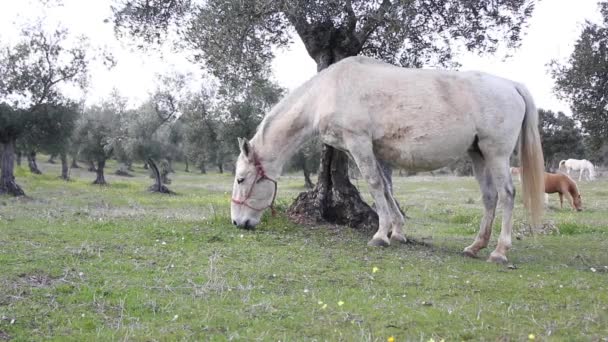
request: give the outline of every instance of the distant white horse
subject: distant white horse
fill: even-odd
[[[351,57],[328,67],[291,93],[267,114],[251,141],[239,139],[241,153],[237,159],[231,206],[231,219],[235,225],[249,229],[259,224],[263,210],[272,206],[276,193],[276,180],[286,162],[310,135],[318,134],[323,142],[349,154],[355,162],[369,185],[369,189],[375,201],[379,219],[379,228],[368,245],[389,246],[389,231],[393,241],[406,242],[402,230],[404,219],[388,187],[377,160],[386,161],[397,167],[418,171],[438,169],[468,153],[473,161],[474,171],[481,188],[485,210],[475,242],[464,249],[465,255],[475,257],[480,249],[488,246],[498,198],[503,204],[502,228],[496,249],[490,254],[489,261],[507,262],[506,254],[511,245],[514,188],[509,171],[509,157],[519,139],[524,198],[535,223],[539,222],[543,209],[543,158],[537,125],[538,115],[530,94],[523,85],[484,73],[409,69],[397,67],[365,57]]]
[[[589,161],[585,159],[581,160],[573,159],[569,159],[567,160],[561,160],[559,164],[559,169],[561,170],[565,169],[568,175],[570,175],[571,170],[579,171],[579,183],[583,178],[584,171],[587,171],[587,179],[591,181],[595,180],[595,172],[594,165]]]

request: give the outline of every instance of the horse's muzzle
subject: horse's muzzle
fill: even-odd
[[[254,230],[256,225],[257,224],[255,224],[249,220],[245,220],[245,221],[241,223],[237,223],[234,219],[233,222],[233,224],[237,226],[239,228],[249,230]]]

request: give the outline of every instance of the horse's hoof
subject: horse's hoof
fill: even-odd
[[[398,243],[405,244],[408,242],[405,236],[401,234],[397,234],[393,233],[391,236],[390,241],[393,242]]]
[[[477,259],[478,258],[477,254],[478,253],[471,251],[468,247],[464,249],[462,253],[464,257],[465,256],[471,258]]]
[[[499,254],[495,252],[492,252],[487,260],[489,262],[505,265],[508,263],[506,256]]]
[[[388,239],[374,238],[368,242],[368,246],[377,247],[387,247],[391,244],[390,243]]]

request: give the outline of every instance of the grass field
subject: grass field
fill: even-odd
[[[484,262],[494,244],[500,228],[496,223],[491,248],[481,252],[483,259],[462,258],[460,251],[474,240],[481,215],[478,187],[472,178],[440,177],[395,178],[397,198],[409,214],[405,235],[427,243],[376,249],[365,245],[371,235],[347,228],[327,226],[305,227],[292,224],[282,215],[273,218],[268,215],[256,231],[240,231],[229,223],[229,203],[232,175],[180,173],[172,175],[175,196],[151,194],[144,191],[151,181],[141,168],[132,179],[108,175],[109,187],[90,186],[94,175],[81,169],[72,171],[73,181],[66,183],[58,179],[59,166],[42,163],[44,175],[34,176],[19,168],[15,174],[29,198],[0,197],[0,340],[46,340],[69,341],[112,340],[157,341],[183,340],[304,341],[397,341],[529,340],[563,340],[608,341],[608,179],[580,184],[585,212],[556,208],[557,196],[552,196],[544,234],[527,235],[521,202],[517,201],[515,227],[517,238],[509,255],[513,268]],[[294,196],[303,189],[301,177],[283,177],[279,183],[279,209],[283,212]]]

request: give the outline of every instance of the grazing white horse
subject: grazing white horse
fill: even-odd
[[[589,161],[585,159],[581,160],[573,159],[568,159],[566,160],[561,160],[559,164],[559,169],[561,170],[565,169],[568,175],[570,175],[571,170],[579,171],[579,183],[583,178],[584,171],[587,171],[587,179],[592,182],[595,178],[595,172],[594,165]]]
[[[267,114],[251,141],[239,139],[241,153],[237,159],[231,207],[231,219],[238,227],[253,228],[259,223],[263,210],[272,206],[276,193],[276,181],[285,163],[311,134],[318,134],[323,142],[349,154],[355,162],[369,185],[369,189],[375,201],[379,219],[379,228],[368,245],[389,246],[389,231],[393,241],[406,242],[402,230],[404,219],[387,185],[379,164],[379,160],[410,170],[433,170],[444,166],[468,153],[472,159],[476,178],[480,184],[485,210],[475,242],[464,249],[465,255],[475,257],[480,249],[488,246],[498,198],[503,204],[502,228],[496,249],[490,254],[489,261],[507,262],[506,253],[511,246],[512,216],[515,192],[509,171],[509,157],[519,138],[524,199],[534,222],[539,223],[543,209],[543,158],[537,126],[538,115],[530,94],[523,85],[485,73],[427,70],[402,68],[364,57],[350,57],[328,67],[287,96]]]

